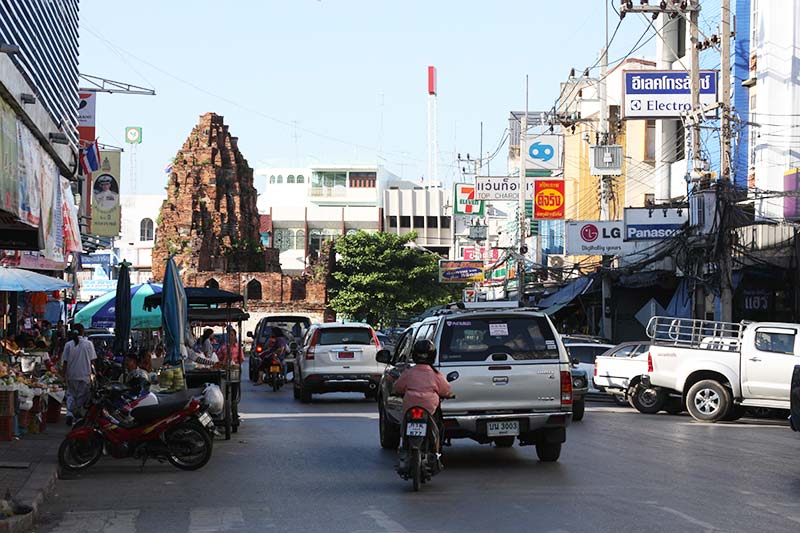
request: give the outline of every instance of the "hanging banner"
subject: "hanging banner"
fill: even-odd
[[[109,237],[117,237],[120,232],[120,199],[119,194],[120,188],[119,184],[120,172],[120,151],[100,151],[100,170],[92,174],[92,216],[90,233],[100,236]]]
[[[0,209],[13,214],[17,214],[19,210],[18,158],[18,149],[17,120],[15,112],[0,98]]]
[[[79,92],[78,121],[78,126],[79,138],[81,142],[81,146],[85,146],[96,140],[96,129],[95,125],[96,117],[96,92]]]
[[[82,252],[82,245],[79,222],[78,221],[78,207],[74,201],[74,196],[72,192],[70,181],[64,177],[60,177],[61,183],[61,206],[63,225],[63,243],[65,252]]]
[[[476,187],[472,184],[458,183],[454,185],[454,213],[457,215],[475,215],[479,216],[483,215],[483,201],[476,199]]]
[[[534,193],[534,209],[533,218],[536,220],[545,220],[564,219],[565,215],[565,184],[563,180],[535,180]]]
[[[484,279],[484,265],[482,261],[461,261],[439,260],[439,282],[444,283],[461,283],[482,282]]]

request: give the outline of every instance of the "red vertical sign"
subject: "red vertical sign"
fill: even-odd
[[[428,95],[437,95],[436,80],[436,68],[433,66],[428,66]]]
[[[534,197],[534,209],[533,218],[537,220],[546,219],[565,219],[565,184],[563,180],[535,180]]]

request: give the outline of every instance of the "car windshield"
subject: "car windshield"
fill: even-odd
[[[499,317],[482,317],[445,320],[442,332],[439,359],[440,363],[469,361],[474,362],[487,360],[492,354],[505,353],[515,360],[550,359],[558,359],[559,355],[554,332],[545,317],[501,316]]]
[[[320,334],[316,344],[321,345],[337,345],[341,344],[352,345],[368,345],[373,343],[372,332],[366,328],[353,328],[342,327],[338,328],[328,328],[320,329]]]

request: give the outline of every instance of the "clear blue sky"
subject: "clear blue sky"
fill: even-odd
[[[104,0],[81,0],[80,72],[155,88],[156,97],[99,94],[97,112],[99,141],[124,147],[124,127],[143,126],[143,144],[137,148],[138,194],[160,192],[166,184],[163,168],[180,147],[201,114],[210,111],[223,114],[251,167],[324,164],[376,163],[378,144],[382,145],[386,168],[409,179],[419,179],[426,169],[426,66],[434,65],[438,68],[440,177],[446,179],[456,173],[455,152],[478,154],[480,122],[484,122],[484,152],[495,148],[505,129],[509,110],[524,108],[524,78],[530,74],[530,110],[550,108],[571,66],[579,71],[594,63],[604,39],[604,0],[525,1],[371,0],[284,0],[227,2],[198,0],[111,2]],[[611,61],[626,54],[648,26],[642,17],[626,17],[610,50]],[[494,173],[506,169],[503,151],[492,163]],[[633,56],[653,56],[655,39]],[[123,192],[128,174],[128,155],[123,156]],[[619,21],[613,11],[609,18],[611,32]]]

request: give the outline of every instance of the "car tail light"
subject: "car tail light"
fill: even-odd
[[[259,353],[263,351],[263,347],[261,345],[257,345],[256,348],[256,352]]]
[[[421,408],[411,408],[409,411],[411,419],[417,420],[425,418],[425,410]]]
[[[598,375],[597,372],[597,367],[596,363],[595,363],[593,371],[593,375],[596,377]]]
[[[374,330],[371,330],[373,341],[378,350],[382,349],[382,346]]]
[[[572,405],[572,380],[570,371],[561,371],[560,375],[561,381],[561,405]]]
[[[318,342],[320,331],[316,330],[310,341],[309,346],[306,351],[305,356],[305,360],[314,360],[315,358],[316,343]]]
[[[654,370],[652,357],[650,353],[648,351],[648,373],[652,373]]]

